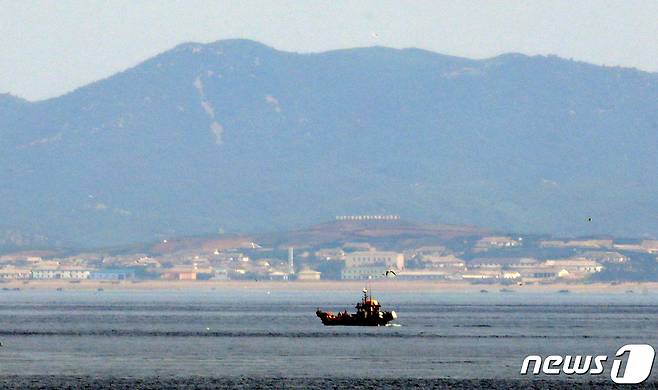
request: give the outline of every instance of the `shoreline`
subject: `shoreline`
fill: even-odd
[[[1,290],[76,290],[144,290],[148,291],[163,290],[238,290],[247,289],[251,290],[278,291],[346,291],[361,290],[366,282],[358,280],[350,281],[333,280],[315,281],[221,281],[217,280],[193,281],[152,280],[138,281],[112,281],[84,280],[73,282],[66,280],[14,280],[0,283]],[[459,281],[411,281],[378,280],[373,281],[378,291],[407,292],[479,293],[483,290],[494,293],[503,289],[526,293],[553,293],[557,292],[582,293],[598,293],[617,294],[658,292],[658,282],[583,283],[566,283],[510,285],[498,284],[475,284]]]

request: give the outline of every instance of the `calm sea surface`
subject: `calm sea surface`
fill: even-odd
[[[324,327],[314,313],[317,307],[335,311],[352,308],[361,295],[359,291],[316,292],[235,290],[218,290],[212,291],[112,291],[92,292],[76,291],[46,292],[28,291],[0,291],[0,377],[54,375],[145,378],[151,377],[294,378],[346,377],[373,378],[518,378],[522,360],[528,354],[595,355],[604,354],[612,357],[620,346],[631,343],[646,343],[658,347],[658,293],[617,295],[492,293],[484,294],[439,294],[381,293],[376,295],[385,308],[396,310],[399,316],[395,326],[375,328]],[[600,379],[610,379],[607,371]],[[564,381],[580,379],[560,377]],[[653,381],[658,370],[654,366]]]

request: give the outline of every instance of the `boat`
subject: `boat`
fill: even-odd
[[[374,299],[368,294],[368,290],[364,288],[362,300],[355,306],[357,310],[356,313],[349,313],[346,311],[335,314],[317,309],[316,314],[325,326],[383,326],[397,318],[395,311],[384,311],[380,310],[381,306],[378,301]]]

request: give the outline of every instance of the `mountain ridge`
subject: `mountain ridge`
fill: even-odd
[[[296,228],[343,214],[401,214],[420,221],[478,225],[495,229],[562,234],[609,234],[656,236],[658,225],[652,213],[658,202],[658,192],[649,184],[658,166],[654,145],[658,144],[658,75],[631,69],[603,67],[549,56],[501,55],[484,61],[447,56],[419,49],[359,48],[316,53],[281,52],[253,41],[231,40],[207,44],[185,43],[114,75],[55,98],[34,102],[0,99],[0,163],[11,168],[0,174],[0,180],[13,185],[0,187],[0,215],[8,226],[78,244],[132,243],[178,234],[208,233],[216,230],[243,231]]]
[[[413,47],[395,48],[377,45],[308,52],[284,51],[254,40],[241,38],[231,38],[206,43],[191,41],[181,43],[168,50],[153,56],[106,77],[101,78],[56,96],[50,97],[44,99],[30,100],[9,92],[0,94],[0,104],[5,96],[29,103],[38,103],[60,98],[113,77],[137,67],[164,54],[199,47],[211,47],[217,45],[225,45],[246,44],[255,48],[264,49],[281,53],[296,55],[318,55],[365,50],[369,49],[400,52],[417,52],[436,57],[440,57],[469,62],[491,62],[508,58],[539,59],[556,59],[596,68],[613,69],[652,75],[658,77],[658,73],[627,66],[593,64],[582,60],[569,59],[551,54],[546,55],[540,54],[531,55],[518,52],[508,52],[478,59],[460,56],[444,54],[425,49]]]

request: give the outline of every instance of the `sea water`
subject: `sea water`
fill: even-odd
[[[519,374],[522,362],[526,355],[608,355],[612,359],[617,349],[625,344],[640,343],[658,346],[658,294],[535,294],[491,292],[487,294],[404,293],[382,292],[376,295],[385,310],[395,310],[398,315],[393,327],[325,327],[315,315],[315,310],[351,311],[361,292],[331,291],[318,292],[238,289],[220,290],[143,291],[45,291],[29,290],[0,292],[0,376],[11,385],[29,377],[33,384],[46,377],[91,378],[121,378],[170,380],[216,378],[234,383],[270,378],[301,378],[302,382],[313,381],[376,378],[380,380],[426,380],[533,379]],[[534,378],[552,381],[580,381],[582,377],[544,376]],[[597,380],[609,381],[608,369]],[[654,369],[650,382],[655,382],[658,370]]]

